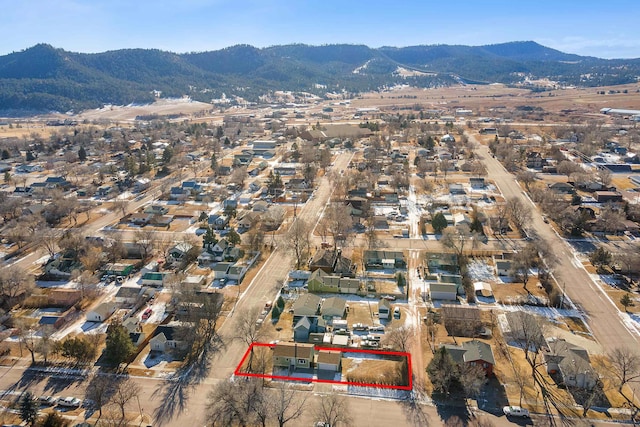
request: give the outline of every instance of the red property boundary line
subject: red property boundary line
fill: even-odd
[[[344,385],[402,390],[412,390],[412,372],[411,355],[406,352],[388,351],[348,348],[349,349],[318,346],[313,347],[316,351],[323,350],[339,351],[342,353],[359,353],[406,357],[407,361],[407,376],[410,383],[406,386],[401,386],[382,384],[365,383],[342,381],[319,379],[290,376],[273,375],[241,372],[241,368],[252,351],[254,347],[267,347],[273,349],[276,345],[266,343],[254,342],[248,348],[234,372],[234,375],[238,376],[253,377],[269,379],[318,383],[326,383]]]

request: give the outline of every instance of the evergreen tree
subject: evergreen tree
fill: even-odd
[[[8,150],[7,149],[3,149],[1,155],[2,160],[6,160],[10,158],[10,154]]]
[[[135,347],[129,336],[127,329],[119,323],[114,323],[109,328],[107,332],[106,345],[104,352],[105,357],[108,362],[114,366],[118,366],[129,359],[135,352]]]
[[[218,166],[216,154],[214,152],[211,158],[211,168],[214,172],[217,168],[217,164]]]
[[[78,152],[78,157],[79,161],[84,162],[87,158],[87,154],[85,148],[82,146],[81,146]]]
[[[169,163],[171,160],[173,156],[173,149],[170,147],[166,147],[163,152],[162,156],[162,160],[165,165]]]
[[[203,247],[211,246],[215,245],[218,241],[217,237],[216,236],[212,227],[207,226],[206,231],[203,237]]]
[[[434,216],[432,220],[432,226],[436,234],[440,234],[447,226],[447,221],[442,212],[437,212]]]
[[[20,402],[20,418],[30,426],[34,426],[37,419],[39,406],[35,398],[31,392],[27,391],[23,396]]]
[[[226,238],[228,242],[234,245],[240,244],[241,240],[241,239],[239,235],[235,230],[231,229],[227,235]]]
[[[30,150],[26,152],[26,160],[27,162],[34,161],[35,159],[33,152]]]

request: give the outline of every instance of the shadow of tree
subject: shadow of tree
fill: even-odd
[[[181,367],[164,381],[160,383],[152,395],[153,399],[157,398],[163,402],[154,412],[154,418],[159,426],[168,422],[185,409],[189,395],[192,389],[208,376],[210,370],[212,357],[224,348],[225,344],[217,334],[213,341],[207,345],[201,352],[194,357],[187,357]]]

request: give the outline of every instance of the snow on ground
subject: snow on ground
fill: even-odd
[[[347,386],[347,391],[349,395],[354,395],[370,397],[375,398],[385,399],[404,400],[410,395],[409,391],[375,387],[358,386],[352,385]]]
[[[421,215],[419,205],[417,204],[417,200],[414,186],[412,184],[409,188],[409,194],[407,200],[407,208],[409,220],[409,229],[411,238],[420,238],[419,220]]]
[[[582,313],[575,309],[560,309],[552,307],[547,307],[523,305],[508,305],[496,304],[501,310],[506,312],[525,311],[529,313],[545,317],[552,320],[556,320],[563,317],[573,317],[582,318]]]
[[[166,312],[166,303],[162,302],[159,302],[148,307],[152,309],[152,315],[146,320],[142,320],[141,317],[145,310],[140,310],[140,312],[137,316],[138,319],[144,322],[160,324],[168,315]]]
[[[145,367],[151,369],[151,368],[162,369],[168,363],[174,361],[170,354],[157,352],[149,352],[149,354],[144,358],[143,363]]]
[[[493,267],[487,264],[484,260],[475,259],[469,263],[468,268],[468,272],[472,280],[473,281],[494,282],[499,280],[494,273]]]

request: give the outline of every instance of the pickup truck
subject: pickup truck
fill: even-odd
[[[528,410],[520,407],[518,406],[506,406],[504,407],[503,408],[503,413],[507,416],[517,417],[528,418],[530,417],[530,414]]]

